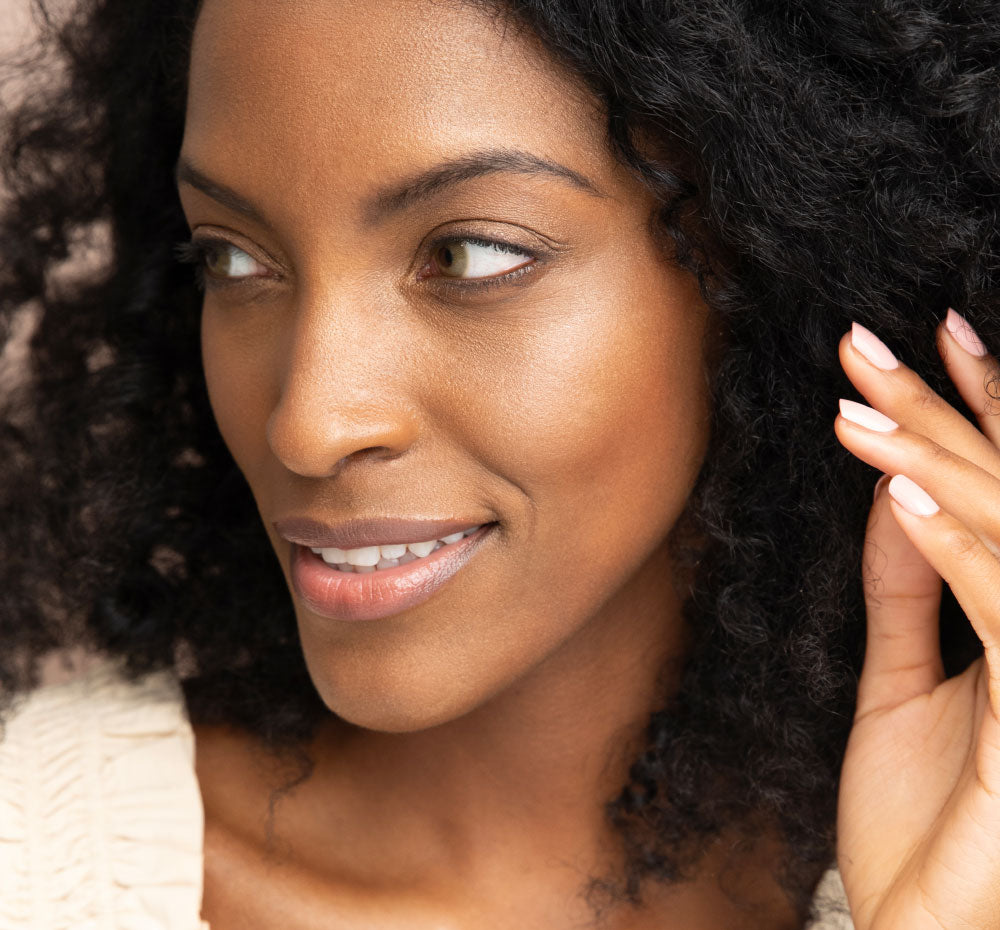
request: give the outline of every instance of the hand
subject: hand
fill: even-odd
[[[856,456],[894,478],[880,481],[867,526],[863,564],[867,620],[867,643],[855,717],[842,772],[838,819],[838,861],[857,930],[992,930],[1000,927],[1000,404],[987,393],[987,383],[996,382],[999,367],[964,320],[952,311],[937,330],[937,344],[949,376],[977,418],[981,432],[936,394],[869,332],[858,325],[840,341],[840,360],[849,378],[872,406],[844,404],[834,426],[840,442]],[[942,578],[948,583],[984,645],[985,656],[955,678],[945,679],[939,647],[938,625]],[[867,428],[848,418],[865,419]]]

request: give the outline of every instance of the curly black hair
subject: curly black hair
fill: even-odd
[[[670,544],[692,579],[683,614],[692,636],[679,688],[663,695],[622,791],[606,808],[622,837],[626,866],[594,888],[637,903],[645,880],[683,881],[712,840],[735,829],[751,841],[765,829],[780,837],[785,851],[775,873],[804,921],[817,877],[832,862],[837,784],[863,653],[862,541],[875,473],[840,447],[832,428],[839,396],[856,396],[837,363],[838,340],[855,319],[876,332],[939,393],[971,419],[937,358],[933,331],[948,306],[960,310],[992,349],[1000,349],[1000,2],[984,0],[479,0],[478,6],[532,37],[585,83],[604,107],[611,150],[658,195],[654,229],[673,245],[674,259],[693,274],[726,339],[712,370],[713,419],[707,457]],[[77,643],[123,657],[130,676],[165,667],[180,668],[193,721],[235,723],[277,750],[302,745],[326,711],[306,671],[287,589],[247,485],[215,428],[199,363],[200,293],[174,247],[188,236],[172,177],[183,129],[187,63],[197,0],[81,0],[61,16],[34,0],[42,40],[4,65],[1,167],[6,188],[0,221],[0,326],[9,351],[27,339],[27,372],[19,381],[5,371],[0,413],[0,692],[4,706],[37,684],[36,657]],[[956,672],[977,654],[978,642],[947,591],[941,620],[947,670]],[[70,260],[89,248],[86,273]],[[28,75],[27,96],[10,81]]]

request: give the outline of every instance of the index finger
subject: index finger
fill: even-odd
[[[937,340],[938,349],[949,376],[967,405],[976,417],[982,431],[995,446],[1000,446],[1000,368],[970,324],[953,309],[949,308],[946,317],[938,327]]]

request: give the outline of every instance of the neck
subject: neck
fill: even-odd
[[[502,847],[525,861],[567,860],[567,850],[579,851],[587,860],[605,856],[611,838],[603,807],[624,786],[632,756],[640,749],[649,713],[664,701],[672,681],[670,670],[683,650],[679,606],[662,566],[648,563],[633,582],[561,648],[535,667],[530,674],[463,717],[414,733],[380,733],[332,724],[317,744],[323,767],[335,778],[330,793],[345,794],[389,829],[419,834],[421,868],[437,862],[443,872],[488,872]]]
[[[593,921],[590,902],[580,896],[591,878],[619,878],[623,862],[619,839],[603,811],[627,782],[629,765],[642,749],[649,712],[662,705],[675,686],[685,642],[677,601],[662,566],[640,571],[629,588],[633,597],[616,596],[573,637],[523,678],[460,718],[416,732],[384,733],[349,726],[331,716],[309,749],[316,764],[312,776],[282,798],[274,811],[275,846],[340,888],[384,889],[378,895],[433,900],[441,914],[475,903],[477,926],[501,904],[524,926],[573,927]],[[606,930],[676,927],[794,927],[787,905],[769,874],[770,855],[756,855],[745,876],[737,845],[719,840],[692,880],[673,886],[648,886],[643,910],[617,909],[600,924]],[[199,735],[199,773],[209,822],[225,824],[229,832],[256,836],[261,847],[273,848],[261,829],[276,789],[288,785],[289,768],[265,772],[260,751],[229,731],[218,739],[202,730]],[[745,911],[719,889],[722,877],[754,906]],[[746,895],[733,883],[735,874],[746,878]],[[238,783],[231,778],[233,770],[245,773]]]

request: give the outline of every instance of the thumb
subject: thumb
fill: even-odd
[[[858,692],[857,716],[894,707],[920,694],[928,693],[944,680],[938,630],[942,585],[942,578],[911,542],[893,516],[886,487],[890,476],[884,474],[877,484],[866,531],[862,562],[862,571],[867,620],[866,651]]]

